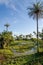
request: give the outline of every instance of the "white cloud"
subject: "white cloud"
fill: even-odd
[[[16,10],[15,3],[14,5],[13,0],[0,0],[0,4],[4,4],[5,6],[10,8],[11,9]]]
[[[11,0],[0,0],[0,4],[5,4],[6,6],[10,4],[11,2]]]

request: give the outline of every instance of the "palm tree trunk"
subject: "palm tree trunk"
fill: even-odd
[[[37,53],[39,57],[39,48],[38,37],[38,13],[37,16]],[[38,58],[37,65],[39,65],[39,60]]]
[[[39,53],[39,48],[38,37],[38,13],[37,15],[37,53]]]

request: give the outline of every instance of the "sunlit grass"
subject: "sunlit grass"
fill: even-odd
[[[4,54],[13,54],[11,50],[9,49],[0,49],[0,55],[1,53]]]

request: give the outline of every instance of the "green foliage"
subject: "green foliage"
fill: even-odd
[[[37,65],[37,62],[39,60],[39,65],[41,64],[43,64],[43,54],[32,54],[32,55],[30,54],[30,55],[25,55],[25,54],[24,55],[20,55],[19,57],[17,53],[23,53],[30,50],[36,46],[36,41],[37,41],[37,39],[36,38],[30,38],[29,40],[21,40],[21,36],[19,40],[14,40],[14,37],[12,36],[12,32],[7,32],[7,31],[5,31],[0,34],[0,46],[2,44],[3,48],[5,48],[5,49],[0,49],[0,54],[3,54],[4,57],[5,57],[5,60],[2,61],[0,61],[0,65]],[[42,48],[42,45],[43,45],[43,40],[40,39],[38,39],[38,42],[39,42],[39,50],[40,50],[40,53],[42,51],[43,48]],[[13,48],[14,50],[18,50],[15,52],[12,51]],[[16,53],[16,52],[18,52]],[[35,45],[35,46],[34,45]],[[42,49],[41,48],[42,48]],[[34,53],[34,52],[33,52]],[[16,53],[16,54],[15,53]]]
[[[9,54],[10,55],[14,53],[9,49],[0,49],[0,54],[5,54],[3,55],[7,54],[5,55]]]
[[[4,47],[2,48],[9,46],[13,41],[14,43],[14,39],[12,35],[12,32],[9,32],[5,31],[1,33],[0,36],[0,44],[1,48]]]
[[[10,55],[10,58],[7,54],[7,58],[5,55],[6,58],[7,59],[2,62],[1,63],[1,64],[6,65],[39,65],[37,64],[38,62],[37,62],[39,58],[39,64],[40,65],[43,64],[43,56],[39,54],[39,57],[36,53],[35,56],[35,60],[34,58],[34,54],[32,55],[21,56],[17,57],[13,56]]]

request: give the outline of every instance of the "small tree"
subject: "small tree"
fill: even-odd
[[[14,40],[14,37],[12,36],[12,32],[9,32],[5,31],[1,33],[0,42],[1,49],[2,48],[8,47]]]
[[[10,26],[8,23],[4,25],[6,27],[6,31],[8,31],[8,27]]]

